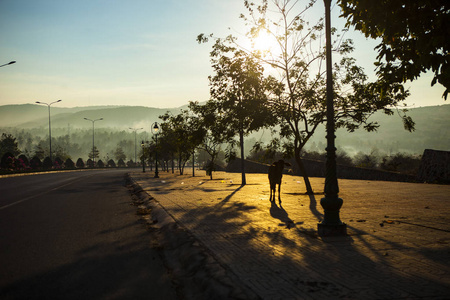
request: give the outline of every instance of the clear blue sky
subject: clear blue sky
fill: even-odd
[[[0,0],[0,65],[16,59],[16,64],[0,68],[0,105],[32,103],[36,101],[50,102],[62,99],[57,105],[63,107],[102,105],[130,105],[166,108],[182,106],[193,100],[204,101],[209,98],[208,76],[212,71],[209,58],[210,44],[198,45],[195,39],[199,33],[214,33],[218,36],[244,33],[239,14],[245,11],[242,0],[50,0]],[[444,90],[442,86],[430,87],[431,75],[425,75],[419,80],[405,85],[413,92],[407,103],[416,107],[422,106],[448,104],[441,97]],[[355,56],[368,74],[373,74],[373,61],[376,55],[373,49],[377,42],[367,40],[359,33],[351,32],[346,36],[354,39],[356,48]],[[344,21],[338,18],[339,8],[334,5],[332,25],[342,25]],[[324,4],[319,0],[317,4],[319,12]]]

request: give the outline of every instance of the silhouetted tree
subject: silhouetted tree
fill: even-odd
[[[384,170],[404,173],[412,175],[416,175],[420,166],[421,161],[421,157],[416,157],[402,153],[396,153],[398,154],[386,156],[382,158],[382,162],[380,164],[380,168]]]
[[[90,158],[88,159],[98,158],[99,156],[99,151],[95,145],[93,149],[92,148],[88,156]]]
[[[212,65],[215,72],[215,76],[209,76],[211,100],[208,101],[214,103],[217,115],[222,115],[215,121],[224,123],[224,128],[228,131],[230,135],[238,136],[239,141],[235,143],[239,145],[242,159],[241,162],[242,185],[246,185],[244,151],[244,136],[263,127],[267,127],[273,125],[275,120],[271,111],[269,110],[266,92],[271,85],[272,78],[265,79],[263,74],[264,69],[258,60],[258,54],[250,54],[240,49],[234,45],[235,39],[229,35],[225,40],[217,39],[210,53]],[[208,41],[202,34],[198,38],[199,42]],[[230,143],[235,144],[233,140],[229,140]]]
[[[57,157],[54,160],[54,167],[57,169],[61,169],[63,166],[63,162],[61,158]]]
[[[12,154],[13,158],[19,155],[21,151],[18,148],[18,144],[15,137],[14,137],[10,134],[3,133],[0,140],[0,155],[4,156],[3,155],[8,152],[8,153]]]
[[[65,168],[68,169],[74,169],[75,167],[75,165],[73,161],[69,158],[67,158],[64,164]]]
[[[126,165],[123,159],[119,159],[118,161],[118,165],[119,169],[121,167],[126,167]]]
[[[210,163],[207,164],[207,173],[212,181],[213,177],[213,172],[215,169],[215,161],[221,150],[221,146],[231,140],[234,135],[233,131],[227,130],[227,124],[220,119],[226,117],[223,115],[218,113],[217,106],[214,101],[208,101],[205,105],[201,105],[197,102],[190,102],[189,107],[192,111],[194,113],[195,125],[198,130],[198,134],[201,138],[202,141],[198,148],[207,152],[210,156]]]
[[[98,168],[104,168],[105,166],[105,165],[102,160],[98,160],[97,165]]]
[[[80,158],[79,158],[76,163],[76,167],[79,168],[84,168],[85,166],[85,165],[84,161]]]
[[[110,159],[108,162],[108,167],[116,167],[116,165],[114,161],[115,160]]]
[[[381,1],[365,0],[339,0],[338,2],[342,9],[342,14],[347,20],[347,26],[351,26],[365,34],[365,36],[380,40],[380,44],[376,47],[378,54],[376,65],[378,69],[377,74],[382,80],[389,83],[396,82],[403,83],[409,80],[413,80],[419,77],[421,73],[431,70],[434,74],[431,86],[438,82],[445,87],[443,96],[446,100],[450,86],[450,62],[448,55],[450,48],[450,31],[449,27],[450,19],[450,2],[446,0],[417,0],[413,1],[401,0],[385,0]]]
[[[40,159],[38,158],[40,157],[34,156],[30,161],[30,167],[34,170],[38,170],[42,168],[42,163]]]
[[[11,170],[15,169],[15,158],[13,154],[9,152],[5,152],[7,153],[4,153],[1,159],[1,168],[7,170]]]
[[[126,156],[122,148],[121,147],[117,147],[114,153],[114,158],[115,156],[116,160],[121,160],[119,159],[125,160],[126,158]]]
[[[43,159],[45,155],[45,151],[41,145],[36,145],[34,149],[34,150],[35,155],[33,156],[40,158],[38,159]]]
[[[94,168],[94,162],[93,160],[89,158],[86,162],[86,166],[89,168]]]
[[[171,157],[165,157],[165,159],[172,159],[172,171],[174,167],[173,164],[174,156],[177,155],[178,168],[181,176],[183,174],[185,165],[192,155],[193,151],[201,143],[203,138],[202,133],[204,130],[199,129],[196,118],[186,110],[182,110],[179,114],[174,116],[169,112],[159,117],[164,121],[161,125],[162,129],[162,136],[160,140],[158,137],[158,143],[162,152],[167,154]]]
[[[29,168],[30,167],[30,163],[26,155],[22,154],[18,157],[17,164],[17,166],[16,167],[20,169],[25,170]]]
[[[52,169],[53,165],[52,160],[51,161],[50,157],[46,157],[43,162],[42,167],[45,169]]]
[[[240,16],[249,24],[248,37],[252,40],[256,40],[261,33],[265,33],[272,37],[273,42],[277,44],[277,48],[265,53],[256,50],[255,58],[260,57],[260,62],[278,71],[279,75],[270,82],[271,88],[270,103],[273,113],[278,117],[281,128],[279,133],[289,145],[284,148],[292,152],[299,169],[304,176],[305,185],[309,194],[314,193],[301,158],[301,150],[314,134],[318,126],[326,121],[326,59],[323,37],[324,26],[322,18],[313,25],[305,21],[305,17],[309,10],[309,6],[302,10],[295,7],[301,2],[295,1],[274,1],[262,0],[259,6],[245,0],[247,15]],[[333,79],[335,118],[336,128],[342,127],[350,131],[363,127],[370,132],[377,129],[378,123],[368,120],[370,116],[378,110],[382,110],[389,114],[393,113],[389,108],[394,107],[409,95],[400,83],[392,84],[392,88],[381,94],[378,90],[380,82],[371,83],[367,81],[367,77],[351,55],[353,48],[351,40],[344,40],[336,30],[332,30],[333,34],[333,51],[341,58],[333,67]],[[312,5],[315,1],[311,1],[308,5]]]

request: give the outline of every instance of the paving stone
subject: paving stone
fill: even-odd
[[[134,172],[129,175],[172,216],[176,222],[186,229],[207,248],[219,263],[230,269],[243,285],[263,299],[448,299],[450,294],[450,186],[443,185],[347,180],[339,180],[340,196],[344,201],[340,216],[347,225],[348,236],[323,238],[317,235],[317,224],[323,217],[323,211],[319,203],[323,195],[308,196],[304,194],[305,190],[302,178],[287,175],[283,177],[281,205],[269,201],[269,187],[266,174],[247,174],[247,185],[243,187],[239,185],[241,174],[215,172],[213,177],[221,179],[210,180],[200,170],[197,177],[183,176],[161,172],[159,181],[153,178],[153,174]],[[323,191],[324,178],[311,178],[313,189]]]

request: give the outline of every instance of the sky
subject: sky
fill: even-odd
[[[88,0],[0,0],[0,65],[14,60],[18,62],[0,68],[0,105],[33,103],[39,101],[48,103],[62,99],[58,106],[65,107],[112,105],[142,106],[162,108],[180,107],[191,101],[205,101],[209,99],[208,77],[212,72],[209,54],[212,43],[199,45],[195,40],[199,33],[213,33],[217,36],[224,37],[229,34],[243,37],[245,29],[239,15],[245,12],[244,0]],[[418,80],[404,84],[412,93],[406,103],[412,107],[448,104],[441,98],[444,88],[438,84],[430,88],[432,74],[425,74]],[[355,41],[355,51],[353,55],[373,79],[376,41],[367,39],[360,33],[351,30],[345,36]],[[342,29],[345,22],[339,15],[339,6],[333,5],[331,25]],[[323,2],[319,0],[311,14],[323,12]]]

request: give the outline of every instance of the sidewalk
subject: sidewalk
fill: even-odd
[[[216,172],[212,181],[202,171],[196,171],[196,177],[160,172],[160,179],[153,178],[154,173],[131,172],[130,176],[147,193],[157,201],[176,222],[188,230],[213,256],[218,262],[232,272],[245,287],[263,299],[450,299],[450,186],[406,183],[348,180],[339,180],[340,196],[344,201],[340,216],[347,225],[348,236],[323,238],[317,236],[317,223],[321,220],[323,211],[320,204],[324,182],[324,178],[312,178],[311,183],[317,194],[313,197],[304,194],[305,188],[301,177],[284,175],[281,192],[282,204],[269,202],[269,186],[266,174],[247,174],[247,186],[240,187],[241,174]]]

